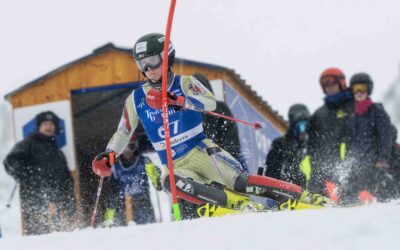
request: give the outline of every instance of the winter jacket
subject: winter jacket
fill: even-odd
[[[391,158],[394,143],[393,132],[393,127],[391,124],[390,118],[381,104],[372,103],[368,110],[361,115],[357,115],[354,113],[347,118],[348,149],[349,155],[354,158],[358,165],[365,167],[371,167],[378,161],[385,161],[389,163]]]
[[[75,213],[75,207],[73,187],[73,180],[67,165],[66,158],[55,142],[55,137],[48,137],[38,133],[34,133],[24,140],[16,144],[4,161],[4,165],[7,172],[19,183],[21,204],[22,208],[27,207],[29,211],[24,211],[28,213],[42,213],[47,210],[49,202],[53,202],[57,204],[58,209],[61,209],[71,216]],[[24,217],[27,219],[37,216],[33,214],[29,214]],[[28,233],[34,233],[36,232],[29,232],[29,224],[28,226]],[[32,231],[37,229],[34,225]],[[31,223],[41,224],[36,221]],[[46,232],[37,232],[41,234]]]
[[[347,153],[349,162],[345,176],[340,184],[342,200],[344,202],[353,202],[357,201],[357,196],[360,191],[367,190],[377,197],[380,200],[386,200],[394,194],[392,191],[394,184],[391,176],[388,177],[387,172],[373,166],[379,161],[384,161],[391,164],[394,151],[395,130],[391,123],[388,115],[382,105],[370,102],[360,114],[354,113],[349,116],[347,120],[347,132],[348,140]]]
[[[237,124],[235,122],[231,121],[211,115],[205,114],[203,116],[203,128],[207,138],[211,139],[218,145],[229,153],[237,159],[240,153],[240,144],[239,140]],[[227,116],[233,116],[228,106],[224,102],[218,101],[214,112],[226,115]]]
[[[270,177],[287,181],[305,187],[306,185],[306,178],[305,174],[301,171],[300,167],[302,163],[308,155],[308,141],[300,142],[293,133],[292,134],[290,129],[287,134],[274,140],[272,144],[271,149],[268,154],[266,160],[266,171],[265,175]]]
[[[344,95],[333,102],[327,98],[325,100],[325,104],[321,107],[311,116],[310,123],[310,146],[313,162],[313,171],[310,186],[312,192],[323,193],[326,180],[331,180],[335,178],[336,170],[337,166],[341,164],[345,158],[345,146],[348,141],[346,129],[346,120],[353,112],[353,98],[349,95]]]

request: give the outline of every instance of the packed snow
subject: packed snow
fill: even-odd
[[[233,215],[217,218],[207,218],[188,221],[160,223],[141,226],[131,225],[127,227],[99,229],[86,229],[65,233],[53,233],[48,235],[23,237],[18,235],[5,233],[0,242],[0,249],[39,249],[43,250],[66,249],[151,249],[288,249],[335,249],[396,249],[400,232],[400,217],[399,200],[385,204],[373,204],[362,207],[344,208],[333,208],[318,210],[274,212]]]

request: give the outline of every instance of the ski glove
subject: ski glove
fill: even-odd
[[[110,152],[103,152],[97,155],[93,161],[92,162],[92,169],[95,174],[102,177],[106,177],[111,175],[111,169],[114,164],[116,160],[116,154],[112,151],[108,151]]]
[[[147,92],[146,99],[148,105],[154,109],[162,109],[162,91],[152,88]],[[183,96],[177,96],[170,92],[167,92],[167,105],[174,107],[176,111],[182,109],[180,108],[185,107],[185,97]]]

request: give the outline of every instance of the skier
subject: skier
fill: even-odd
[[[141,87],[135,90],[126,100],[121,120],[117,130],[109,142],[105,152],[99,154],[94,160],[92,166],[94,172],[101,176],[109,176],[111,172],[110,159],[122,153],[139,121],[141,122],[154,148],[157,152],[162,164],[166,165],[167,161],[164,135],[161,98],[161,77],[167,77],[169,102],[170,106],[168,110],[169,116],[172,154],[177,192],[178,197],[196,204],[212,203],[231,208],[241,208],[264,209],[258,204],[249,200],[235,199],[232,192],[225,192],[224,188],[245,194],[254,194],[259,196],[270,197],[283,201],[289,199],[300,199],[304,201],[317,203],[328,202],[326,198],[303,193],[301,187],[296,185],[261,176],[249,175],[238,171],[240,163],[228,153],[206,137],[203,131],[201,113],[193,110],[194,108],[209,111],[215,110],[216,104],[215,97],[197,80],[191,76],[175,75],[172,71],[175,54],[175,50],[171,42],[169,46],[168,55],[168,72],[166,76],[162,76],[163,51],[165,38],[163,34],[152,33],[139,38],[133,49],[133,55],[138,67],[147,80]],[[166,174],[162,179],[163,186],[170,191],[169,179]]]
[[[310,114],[306,106],[302,104],[295,104],[290,107],[288,112],[289,122],[289,128],[285,135],[274,140],[266,159],[266,168],[265,175],[270,177],[287,181],[301,186],[305,189],[307,189],[310,180],[311,168],[311,159],[309,149],[309,122]]]
[[[395,142],[393,141],[395,132],[388,115],[381,104],[372,102],[371,96],[373,88],[373,80],[367,73],[359,73],[352,76],[350,83],[350,87],[355,99],[354,108],[354,114],[349,117],[347,122],[349,139],[348,144],[348,153],[352,160],[353,158],[351,171],[347,180],[342,186],[342,199],[348,203],[353,203],[358,201],[359,197],[359,193],[363,191],[365,196],[368,192],[370,197],[374,196],[381,200],[386,200],[393,186],[391,185],[393,177],[389,173],[391,166],[389,165]]]
[[[353,101],[351,93],[346,87],[346,82],[344,73],[339,68],[328,68],[322,72],[319,82],[325,95],[324,101],[324,105],[318,109],[310,118],[310,145],[312,153],[313,165],[313,171],[311,175],[310,187],[310,191],[324,195],[332,196],[337,195],[332,192],[337,181],[341,174],[341,168],[347,169],[346,152],[347,135],[346,132],[346,121],[349,114],[353,113]]]
[[[110,192],[107,209],[105,213],[105,226],[116,226],[125,225],[125,219],[128,212],[133,210],[133,219],[136,224],[140,224],[155,223],[155,217],[153,207],[150,198],[149,185],[145,167],[145,158],[139,150],[139,141],[134,133],[128,145],[112,169],[112,177],[111,182],[112,189],[118,193],[117,197],[114,192]],[[128,196],[133,199],[132,208],[124,208],[125,200]]]
[[[4,165],[6,170],[19,184],[21,207],[25,233],[29,235],[34,234],[43,234],[51,232],[53,227],[55,231],[64,231],[74,229],[76,219],[75,214],[76,211],[73,187],[73,179],[71,173],[68,168],[65,156],[56,144],[56,136],[59,131],[59,119],[56,114],[50,111],[46,111],[38,114],[35,118],[37,130],[28,137],[15,145],[4,161]]]

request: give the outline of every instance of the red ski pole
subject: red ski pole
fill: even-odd
[[[213,116],[219,117],[224,119],[233,121],[239,123],[240,123],[254,127],[257,130],[262,128],[260,123],[258,122],[253,123],[228,116],[218,113],[210,111],[201,110],[197,110],[197,111],[202,112],[206,114],[215,115]]]
[[[166,146],[167,162],[168,167],[169,171],[169,175],[171,190],[174,217],[175,221],[181,221],[181,216],[178,202],[174,175],[172,158],[170,138],[169,123],[168,115],[167,90],[167,76],[168,56],[170,39],[170,35],[176,0],[171,0],[171,3],[169,12],[167,25],[166,32],[166,36],[164,42],[164,46],[162,72],[162,103],[163,117],[165,137]]]
[[[261,124],[258,122],[253,123],[222,114],[198,108],[192,105],[185,105],[178,101],[170,98],[167,98],[167,105],[177,106],[190,110],[200,112],[211,115],[228,120],[229,120],[246,125],[254,127],[257,130],[262,128]],[[163,108],[164,102],[163,104],[163,99],[162,102],[156,101],[164,98],[162,93],[160,91],[153,89],[151,89],[147,94],[146,99],[147,103],[148,103],[155,109],[159,109]]]
[[[207,110],[197,108],[193,106],[188,106],[190,107],[182,107],[191,110],[200,112],[211,115],[228,120],[229,120],[246,125],[254,127],[257,130],[262,128],[260,123],[258,122],[253,123],[239,119],[229,116],[211,111],[205,111]],[[168,104],[170,105],[183,106],[170,98],[168,100]]]

